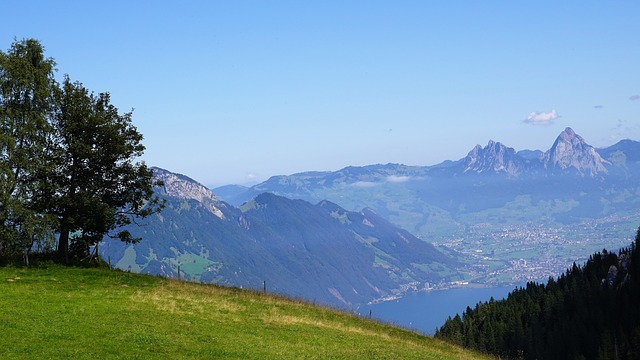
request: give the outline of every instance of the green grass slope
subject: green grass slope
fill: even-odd
[[[69,358],[176,359],[181,358],[292,359],[414,359],[475,359],[483,356],[437,340],[394,327],[362,319],[352,315],[303,303],[250,291],[190,283],[104,269],[68,268],[54,265],[35,268],[0,267],[0,359]]]

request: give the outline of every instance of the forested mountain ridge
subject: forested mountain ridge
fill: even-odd
[[[197,281],[261,289],[266,281],[267,290],[333,305],[346,306],[361,304],[377,299],[396,296],[411,288],[423,288],[429,284],[461,279],[457,271],[462,265],[450,254],[443,253],[430,244],[393,225],[368,208],[357,212],[347,211],[333,203],[324,200],[315,205],[301,200],[294,200],[267,193],[261,194],[238,208],[217,199],[213,192],[190,178],[158,168],[153,168],[155,178],[162,181],[164,185],[156,188],[156,194],[166,202],[163,211],[148,218],[142,227],[130,227],[132,234],[146,238],[138,244],[124,244],[107,240],[99,247],[104,258],[110,258],[117,267],[139,272],[176,277],[180,265],[181,277]]]
[[[460,345],[510,358],[541,359],[640,359],[640,264],[640,257],[637,246],[640,236],[640,228],[634,241],[630,247],[622,249],[617,254],[606,250],[593,254],[583,266],[574,265],[558,278],[550,278],[546,285],[530,282],[523,288],[516,289],[504,300],[478,304],[474,309],[468,306],[464,313],[451,318],[436,332],[436,336]]]

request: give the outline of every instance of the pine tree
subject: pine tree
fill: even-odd
[[[467,346],[510,358],[543,359],[598,359],[602,358],[635,359],[640,357],[638,347],[640,340],[640,309],[637,305],[640,301],[640,256],[637,251],[637,243],[640,239],[640,229],[635,240],[629,248],[620,250],[619,254],[605,250],[590,257],[588,262],[581,267],[575,264],[557,279],[550,278],[546,285],[530,282],[525,288],[517,289],[504,300],[478,304],[475,309],[467,308],[462,319],[465,337],[462,342]],[[436,335],[447,340],[447,334],[440,332]],[[456,324],[444,324],[451,329]]]

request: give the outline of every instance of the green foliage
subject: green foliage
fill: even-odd
[[[143,163],[133,163],[133,159],[143,155],[142,136],[132,124],[130,112],[120,115],[117,108],[110,104],[109,93],[92,94],[81,83],[72,81],[66,76],[59,97],[59,111],[53,122],[57,141],[53,161],[57,166],[49,177],[57,186],[57,191],[53,194],[49,210],[59,218],[58,229],[60,236],[59,253],[66,255],[66,245],[71,233],[75,233],[72,239],[76,249],[80,252],[101,241],[106,234],[119,227],[130,224],[133,216],[145,217],[158,210],[159,200],[153,194],[152,171]],[[140,238],[132,238],[128,231],[120,231],[113,236],[127,242],[137,242]]]
[[[50,239],[49,225],[52,220],[38,209],[36,199],[43,186],[38,174],[46,172],[49,165],[45,161],[47,145],[50,141],[51,127],[50,120],[54,110],[53,101],[55,82],[53,78],[54,61],[44,57],[42,46],[36,40],[24,40],[19,42],[14,42],[7,53],[0,51],[0,255],[11,256],[17,253],[25,253],[25,258],[35,241],[43,243]]]
[[[102,240],[104,236],[119,227],[131,223],[135,218],[147,216],[159,210],[163,205],[153,195],[152,171],[144,164],[133,161],[143,153],[142,136],[131,123],[131,113],[120,115],[112,104],[108,93],[94,95],[77,82],[71,82],[67,76],[61,89],[53,77],[55,62],[44,56],[44,48],[37,40],[29,39],[14,42],[8,53],[0,52],[0,259],[11,259],[22,253],[27,264],[31,249],[50,250],[58,233],[59,237],[58,251],[68,261],[69,241],[77,255],[86,255],[90,246]],[[111,235],[127,242],[139,241],[126,230]]]
[[[164,359],[177,358],[209,359],[213,358],[252,359],[481,359],[486,357],[428,337],[340,312],[317,307],[301,302],[250,291],[174,281],[148,276],[96,268],[77,268],[52,265],[27,268],[0,267],[0,358],[4,359],[63,358],[86,359],[104,358],[109,359]]]
[[[475,309],[468,308],[464,314],[448,321],[437,331],[436,336],[460,345],[510,358],[543,359],[635,359],[639,359],[640,309],[637,305],[640,301],[640,257],[636,245],[640,239],[640,228],[636,240],[629,248],[623,249],[617,254],[604,250],[591,256],[588,262],[582,267],[575,264],[557,279],[550,278],[546,285],[531,282],[524,288],[516,289],[504,301],[491,301],[476,305]]]

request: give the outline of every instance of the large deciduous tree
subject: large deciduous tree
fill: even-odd
[[[140,241],[125,230],[113,231],[122,226],[129,224],[137,218],[143,218],[159,210],[162,205],[153,192],[154,181],[152,171],[142,162],[135,162],[136,158],[142,155],[145,148],[141,142],[143,138],[132,123],[131,112],[120,114],[117,108],[110,103],[109,93],[91,94],[80,82],[73,82],[66,76],[59,95],[59,110],[53,121],[58,146],[53,152],[56,166],[50,177],[57,186],[57,192],[52,202],[51,211],[59,220],[57,229],[59,233],[58,254],[67,259],[70,243],[77,251],[84,252],[108,235],[127,242]]]
[[[28,253],[38,241],[54,241],[58,234],[58,255],[67,262],[71,248],[84,254],[107,235],[128,242],[140,241],[128,232],[119,228],[160,210],[163,204],[153,193],[154,181],[152,171],[144,163],[136,160],[144,153],[143,138],[132,123],[131,112],[122,114],[111,104],[108,92],[95,95],[78,82],[72,82],[66,75],[61,87],[54,79],[54,60],[45,57],[42,45],[36,40],[15,41],[8,53],[0,52],[0,256],[15,256],[16,252],[22,251],[28,261]]]
[[[55,107],[54,94],[56,87],[53,72],[55,64],[53,60],[44,56],[43,48],[37,40],[23,40],[14,42],[7,53],[0,51],[0,256],[10,254],[20,250],[24,252],[26,257],[34,242],[50,238],[50,224],[46,215],[38,208],[35,199],[43,184],[38,174],[45,172],[52,165],[44,160],[52,129],[50,120]]]

